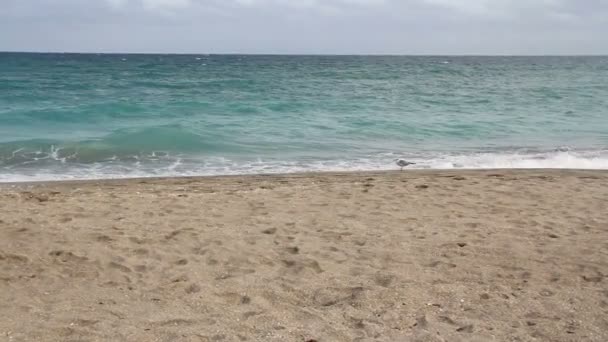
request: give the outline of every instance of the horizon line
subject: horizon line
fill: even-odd
[[[392,53],[298,53],[255,53],[233,52],[215,52],[211,53],[207,52],[93,52],[71,51],[33,51],[11,50],[0,50],[2,54],[10,53],[19,54],[70,54],[93,55],[190,55],[208,55],[231,56],[318,56],[371,56],[375,56],[380,57],[384,56],[397,57],[608,57],[608,54],[484,54],[478,53],[448,54],[437,54],[415,53],[410,54]]]

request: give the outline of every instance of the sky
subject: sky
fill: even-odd
[[[0,0],[0,51],[73,52],[175,53],[328,54],[379,54],[496,55],[563,55],[608,54],[608,0]]]

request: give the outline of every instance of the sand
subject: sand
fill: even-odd
[[[569,341],[608,341],[608,171],[434,171],[158,179],[0,185],[0,341]]]

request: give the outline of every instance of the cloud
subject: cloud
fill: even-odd
[[[188,7],[192,4],[190,0],[141,0],[144,7],[148,9],[154,10],[159,9],[163,10],[170,9],[168,10],[183,9]]]
[[[108,5],[114,9],[139,8],[144,8],[150,10],[185,10],[191,7],[204,8],[230,8],[234,9],[243,8],[253,8],[278,9],[282,8],[301,9],[325,9],[330,8],[337,9],[341,9],[365,6],[373,6],[382,5],[392,0],[104,0]]]
[[[496,1],[492,2],[491,0],[423,0],[428,4],[464,12],[467,13],[473,13],[477,14],[488,13],[491,9],[493,2],[495,5]]]
[[[104,0],[113,8],[123,8],[128,2],[128,0]]]
[[[111,7],[115,9],[124,9],[130,7],[130,6],[139,7],[149,10],[169,10],[184,9],[188,7],[192,4],[191,0],[105,0],[107,4]]]
[[[604,32],[608,24],[608,1],[604,0],[280,0],[7,0],[0,0],[0,50],[172,52],[313,53],[486,54],[561,54],[608,53],[608,36]]]
[[[441,8],[459,12],[464,14],[475,15],[495,16],[499,17],[510,16],[515,14],[519,15],[531,12],[542,12],[553,11],[560,8],[563,4],[572,0],[422,0],[427,4]]]

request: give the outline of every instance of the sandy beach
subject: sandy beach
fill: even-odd
[[[608,341],[608,171],[495,170],[491,171],[428,171],[122,180],[0,185],[0,341],[479,341]]]

